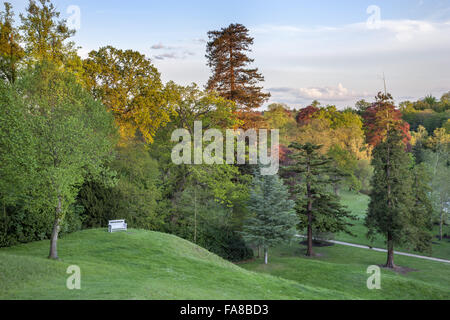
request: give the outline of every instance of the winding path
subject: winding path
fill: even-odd
[[[387,250],[386,249],[374,248],[364,245],[362,245],[350,243],[340,241],[332,240],[326,240],[318,239],[316,240],[320,240],[336,244],[341,245],[359,248],[376,251],[381,252],[387,252]],[[424,256],[413,254],[395,251],[393,252],[397,255],[412,257],[427,260],[439,262],[448,263],[450,264],[450,260],[447,260],[443,259]],[[295,235],[298,237],[302,238],[306,238],[305,236],[299,235]]]

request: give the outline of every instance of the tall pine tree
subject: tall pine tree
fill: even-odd
[[[411,215],[410,211],[414,204],[414,196],[412,190],[413,179],[411,173],[412,160],[409,154],[405,152],[405,145],[402,141],[403,137],[399,130],[391,127],[384,140],[374,148],[372,164],[374,168],[374,175],[372,179],[372,187],[371,198],[365,223],[369,230],[368,237],[371,238],[378,233],[386,236],[387,246],[387,261],[385,266],[388,268],[395,268],[394,259],[394,245],[405,243],[407,233],[412,223]]]
[[[307,229],[307,256],[314,256],[313,247],[313,233],[329,232],[333,233],[343,231],[351,234],[347,227],[352,225],[348,221],[355,218],[339,203],[339,197],[334,194],[330,187],[339,179],[344,176],[333,167],[333,160],[319,153],[321,146],[310,143],[303,144],[293,143],[289,147],[297,152],[290,156],[293,162],[293,164],[285,169],[294,174],[296,182],[295,190],[296,194],[296,211],[300,220],[299,229],[302,230]]]
[[[236,103],[239,108],[239,112],[241,119],[247,122],[254,122],[258,121],[253,110],[259,107],[270,98],[270,93],[262,93],[263,88],[257,84],[265,79],[259,72],[257,68],[250,68],[247,66],[255,60],[248,57],[247,53],[251,51],[250,47],[253,45],[253,39],[249,35],[249,30],[244,26],[240,24],[230,24],[229,26],[220,30],[208,32],[209,41],[207,44],[207,53],[208,65],[212,70],[213,73],[208,82],[207,89],[216,91],[223,97]]]
[[[268,249],[275,245],[292,239],[295,233],[295,226],[297,222],[294,209],[294,202],[288,199],[289,197],[288,189],[277,175],[269,176],[262,176],[256,174],[253,181],[248,207],[249,210],[252,215],[245,223],[242,234],[245,240],[256,245],[263,247],[265,255],[265,264],[268,264]]]

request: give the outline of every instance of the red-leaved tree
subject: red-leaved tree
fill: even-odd
[[[308,124],[311,120],[313,118],[314,114],[320,110],[318,107],[314,106],[309,106],[300,110],[296,117],[297,124],[300,126],[302,126]]]
[[[367,143],[374,147],[382,142],[391,128],[397,128],[402,132],[403,138],[403,142],[408,146],[411,139],[410,131],[410,127],[408,123],[402,120],[402,112],[394,107],[391,94],[382,94],[380,91],[376,97],[376,102],[372,104],[372,106],[368,108],[363,115]]]

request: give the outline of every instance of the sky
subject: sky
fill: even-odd
[[[250,55],[265,78],[264,90],[272,95],[270,102],[286,103],[291,108],[304,107],[318,99],[323,105],[332,104],[342,108],[353,105],[362,98],[372,102],[377,92],[383,90],[383,72],[386,79],[387,89],[394,97],[397,102],[420,99],[429,94],[439,97],[450,89],[450,0],[397,0],[379,1],[319,0],[315,1],[285,0],[274,1],[262,0],[229,0],[225,1],[203,0],[176,1],[172,0],[52,0],[61,14],[77,31],[74,41],[80,47],[79,52],[82,57],[86,57],[89,51],[108,45],[123,49],[137,50],[149,57],[158,69],[164,82],[172,80],[183,86],[195,82],[201,86],[205,85],[211,73],[206,63],[205,52],[208,31],[221,29],[232,23],[240,23],[246,26],[254,40],[253,50]],[[10,0],[16,13],[23,12],[28,0]]]

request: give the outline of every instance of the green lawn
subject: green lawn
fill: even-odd
[[[60,262],[47,260],[49,241],[43,241],[0,249],[0,299],[199,299],[222,299],[226,300],[247,299],[442,299],[450,299],[450,265],[404,257],[397,257],[396,263],[418,270],[404,275],[382,270],[382,290],[369,291],[366,286],[367,266],[384,262],[384,254],[361,249],[336,246],[316,249],[323,256],[313,259],[305,258],[298,243],[271,251],[270,265],[264,266],[260,260],[238,265],[230,263],[207,251],[189,242],[174,236],[155,232],[136,230],[111,234],[99,229],[83,231],[68,235],[59,241]],[[66,270],[69,265],[78,265],[81,269],[81,290],[67,290],[66,285]]]
[[[358,218],[360,220],[353,222],[355,225],[351,229],[356,236],[354,237],[344,233],[337,234],[335,238],[338,240],[356,244],[369,245],[380,248],[385,248],[386,246],[384,238],[379,235],[372,243],[366,238],[367,229],[364,225],[364,218],[365,218],[369,201],[369,197],[362,194],[351,192],[341,192],[340,195],[342,200],[342,204],[346,205]],[[408,252],[417,254],[450,260],[450,239],[446,239],[440,241],[434,236],[432,248],[432,254],[426,254],[414,251],[404,247],[398,247],[394,250]],[[439,229],[437,225],[433,231],[433,235],[436,236],[439,234]],[[444,226],[444,233],[450,234],[450,226]]]
[[[279,247],[270,251],[269,265],[264,265],[262,259],[240,265],[246,269],[269,274],[287,279],[293,280],[308,286],[319,287],[347,293],[360,299],[397,299],[404,300],[427,299],[450,299],[450,264],[429,261],[403,256],[395,256],[396,265],[416,270],[405,274],[401,274],[381,268],[381,290],[368,290],[366,285],[368,277],[367,268],[371,265],[380,265],[385,262],[386,254],[368,250],[337,245],[326,247],[314,248],[320,256],[312,258],[304,257],[306,247],[294,242],[292,245]]]
[[[352,298],[356,297],[317,287],[305,286],[297,282],[248,271],[228,262],[209,252],[189,242],[174,236],[160,233],[139,230],[110,234],[103,230],[85,230],[67,236],[59,241],[59,254],[62,261],[51,261],[47,260],[49,241],[42,241],[9,248],[0,249],[0,299],[226,299],[330,299],[342,297]],[[81,269],[81,290],[67,290],[66,285],[66,270],[69,265],[78,265]]]

